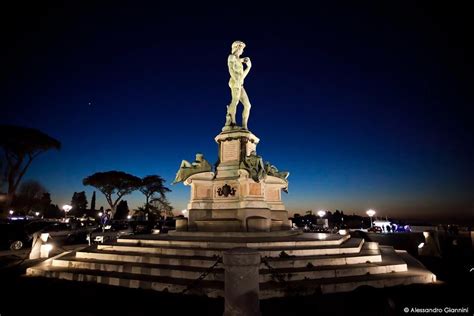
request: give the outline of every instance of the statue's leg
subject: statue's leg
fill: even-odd
[[[231,118],[231,122],[234,126],[236,123],[236,109],[241,93],[241,88],[231,88],[232,98],[232,100],[229,106],[228,107],[228,114],[229,114]]]
[[[251,106],[248,96],[244,88],[242,87],[240,96],[240,100],[243,105],[244,108],[242,114],[242,126],[244,129],[248,129],[248,125],[247,125],[250,112]]]

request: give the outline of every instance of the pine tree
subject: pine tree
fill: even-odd
[[[73,196],[71,200],[71,206],[74,208],[71,210],[73,215],[78,216],[82,216],[85,212],[87,208],[87,204],[88,204],[86,196],[85,191],[81,191],[83,192],[74,192]]]
[[[93,213],[95,211],[96,197],[96,193],[97,192],[93,191],[93,195],[91,199],[91,205],[90,209]]]
[[[126,218],[129,213],[129,211],[128,204],[126,200],[121,200],[118,204],[117,206],[116,213],[114,217],[114,219],[121,220]]]

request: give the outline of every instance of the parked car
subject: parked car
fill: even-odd
[[[130,224],[133,230],[133,233],[136,234],[148,234],[152,233],[152,229],[154,228],[154,223],[150,221],[131,221]]]
[[[382,228],[378,226],[372,226],[374,227],[370,227],[367,231],[369,232],[382,233]]]
[[[67,243],[84,242],[87,240],[87,236],[99,226],[95,222],[70,220],[69,222],[58,222],[51,225],[42,230],[42,232],[49,233],[51,238],[53,242],[62,243]]]
[[[33,238],[33,234],[38,231],[41,231],[47,227],[53,224],[54,222],[39,220],[30,221],[28,220],[20,220],[16,221],[12,221],[2,222],[0,225],[0,243],[2,249],[8,248],[12,250],[19,250],[31,246]]]
[[[104,226],[96,229],[92,232],[89,237],[91,243],[102,243],[114,240],[122,236],[132,235],[134,232],[132,227],[128,221],[112,221]]]
[[[171,230],[175,230],[176,228],[176,219],[174,218],[168,218],[165,220],[159,220],[154,226],[152,230],[152,233],[155,234],[160,234],[167,233]]]

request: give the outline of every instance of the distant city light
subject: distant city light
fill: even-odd
[[[423,242],[419,244],[418,247],[420,249],[424,247],[424,243]]]
[[[65,214],[65,221],[68,222],[67,215],[67,214],[72,208],[72,206],[68,205],[63,205],[62,208],[64,210]]]
[[[318,212],[318,216],[322,218],[324,217],[325,214],[326,216],[326,211],[324,210],[319,210]]]
[[[102,217],[103,215],[102,211],[101,213],[100,211],[98,214],[99,217]]]
[[[377,212],[373,211],[375,210],[369,209],[366,213],[370,218],[371,225],[369,226],[373,227],[372,218],[375,214]]]
[[[40,213],[39,212],[35,212],[35,215],[38,217]]]
[[[128,214],[127,219],[131,219],[132,217],[133,216],[129,215]]]
[[[11,215],[13,215],[14,211],[12,210],[10,210],[9,213]]]

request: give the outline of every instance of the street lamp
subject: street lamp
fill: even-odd
[[[13,215],[14,213],[13,209],[12,211],[11,209],[9,212],[10,215]]]
[[[38,217],[40,213],[39,212],[35,212],[36,217]]]
[[[68,205],[63,205],[62,209],[65,211],[65,219],[67,218],[67,214],[72,208],[72,206]]]
[[[375,214],[376,212],[374,210],[370,209],[365,213],[370,217],[371,225],[371,227],[373,227],[372,218]]]
[[[324,217],[326,215],[326,211],[322,210],[319,210],[317,213],[320,218]]]

